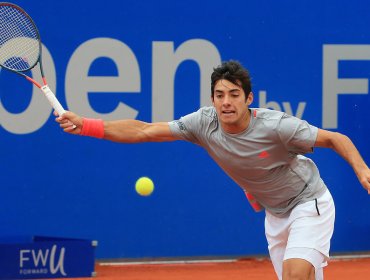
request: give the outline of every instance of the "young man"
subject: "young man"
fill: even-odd
[[[253,100],[249,73],[237,61],[228,61],[213,70],[211,88],[212,107],[204,107],[193,113],[171,122],[147,123],[136,120],[128,120],[106,121],[82,118],[71,111],[56,119],[65,132],[73,134],[90,136],[123,143],[154,142],[184,140],[192,142],[205,148],[209,154],[231,178],[264,208],[266,213],[265,230],[271,259],[279,279],[323,279],[323,269],[329,256],[330,240],[333,234],[335,210],[331,194],[322,180],[315,164],[302,154],[313,152],[313,147],[323,147],[332,148],[351,165],[364,188],[370,193],[370,170],[349,138],[341,134],[319,129],[299,119],[281,112],[259,108],[248,108]]]

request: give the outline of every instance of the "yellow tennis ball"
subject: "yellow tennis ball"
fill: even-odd
[[[152,180],[150,178],[146,177],[142,177],[137,180],[135,185],[135,189],[138,194],[142,196],[150,196],[154,189],[154,184]]]

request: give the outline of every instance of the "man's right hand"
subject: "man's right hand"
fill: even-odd
[[[83,122],[83,118],[72,112],[68,111],[66,111],[62,116],[58,116],[58,115],[55,111],[53,115],[57,116],[56,121],[60,126],[63,130],[65,132],[72,134],[78,135],[81,133]]]

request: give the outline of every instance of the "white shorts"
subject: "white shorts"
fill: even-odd
[[[329,258],[330,241],[334,230],[335,210],[333,199],[328,189],[323,195],[315,200],[310,201],[297,205],[291,212],[289,216],[281,218],[277,217],[266,210],[265,227],[265,231],[271,260],[274,266],[275,271],[280,279],[282,279],[282,273],[283,261],[292,258],[298,258],[306,260],[312,264],[315,268],[316,275],[316,279],[322,279],[322,267],[326,266]]]

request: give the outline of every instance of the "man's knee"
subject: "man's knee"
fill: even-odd
[[[283,280],[314,280],[315,278],[315,270],[312,264],[309,262],[305,260],[301,259],[289,259],[284,261],[283,266]]]

